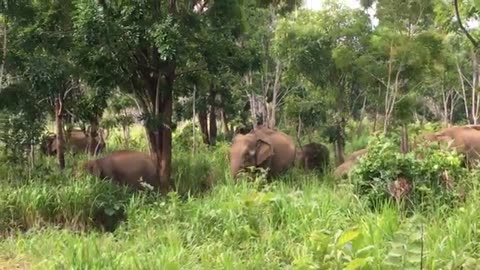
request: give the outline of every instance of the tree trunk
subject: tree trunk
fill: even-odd
[[[165,92],[161,114],[164,118],[164,124],[161,128],[162,132],[162,152],[160,177],[161,181],[161,185],[165,191],[172,187],[174,188],[173,184],[171,181],[171,171],[172,149],[172,132],[171,128],[172,124],[173,104],[173,86],[174,78],[167,78],[167,88]]]
[[[345,138],[344,119],[340,120],[342,121],[337,122],[336,127],[336,134],[334,144],[335,152],[335,156],[337,165],[338,165],[342,164],[345,160],[344,156]]]
[[[409,152],[408,132],[407,126],[406,124],[402,124],[401,129],[401,153],[405,153],[404,154]]]
[[[195,118],[196,114],[196,84],[194,84],[193,87],[194,89],[193,94],[192,111],[193,111],[192,116],[192,140],[193,144],[192,149],[192,156],[195,154],[196,150],[196,138],[195,134],[196,128]]]
[[[228,119],[226,117],[225,112],[223,108],[221,108],[220,111],[220,116],[222,124],[223,132],[225,135],[230,133],[229,124]]]
[[[151,153],[157,159],[157,173],[159,177],[159,187],[161,192],[165,194],[174,185],[171,181],[172,136],[171,126],[172,120],[173,104],[172,99],[173,79],[168,76],[164,79],[158,79],[155,98],[151,100],[154,106],[154,116],[157,122],[159,119],[163,120],[159,123],[154,125],[146,125],[146,128],[148,136]]]
[[[210,110],[209,117],[209,145],[213,146],[216,142],[217,132],[217,126],[216,113],[214,108],[213,106]]]
[[[88,142],[87,149],[88,155],[95,156],[98,154],[95,151],[96,148],[97,150],[97,143],[99,144],[103,142],[97,141],[99,142],[95,143],[95,139],[98,135],[98,131],[99,125],[98,119],[92,119],[90,122],[89,132],[88,133]]]
[[[208,139],[209,145],[213,146],[216,142],[217,132],[217,128],[216,109],[215,102],[216,92],[213,85],[212,84],[209,96],[209,103],[210,107],[209,116],[209,126]]]
[[[203,142],[208,145],[209,141],[208,124],[208,119],[207,121],[208,116],[206,111],[205,109],[201,109],[198,114],[200,129],[202,133]]]
[[[4,85],[3,85],[5,74],[5,65],[7,54],[7,30],[8,32],[7,25],[7,20],[5,17],[3,25],[3,42],[2,46],[3,50],[2,62],[0,66],[0,92],[4,89]]]
[[[472,105],[471,112],[474,126],[475,125],[477,124],[478,116],[479,104],[478,106],[479,101],[478,99],[479,97],[477,91],[478,81],[479,77],[479,73],[477,57],[476,49],[473,49],[472,54],[472,64],[473,72],[472,77],[473,75],[472,82]]]
[[[63,121],[63,101],[62,96],[60,93],[55,99],[55,123],[56,127],[57,153],[57,158],[59,167],[62,171],[65,167],[64,144]]]
[[[219,108],[220,119],[222,124],[223,133],[226,135],[230,133],[229,123],[225,113],[224,105],[221,106],[223,107]],[[219,103],[222,104],[223,104],[223,100],[222,96],[220,94],[219,99],[220,97]]]

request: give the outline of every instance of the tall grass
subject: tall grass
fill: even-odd
[[[425,269],[473,269],[478,266],[480,235],[478,231],[480,194],[475,184],[469,192],[466,201],[459,207],[447,213],[440,208],[424,216],[418,214],[406,217],[393,205],[385,204],[376,211],[370,210],[365,202],[356,197],[348,183],[334,181],[330,175],[323,177],[293,169],[275,181],[267,184],[260,182],[234,181],[229,177],[227,156],[228,144],[221,143],[213,149],[203,148],[194,153],[177,145],[174,151],[174,176],[178,190],[163,198],[151,193],[133,192],[95,179],[77,171],[75,163],[63,174],[44,169],[27,181],[17,178],[4,167],[0,169],[0,205],[0,230],[3,236],[0,246],[0,269],[24,266],[29,269],[299,269],[394,269],[419,268],[421,262]],[[40,168],[50,168],[55,165],[44,161]],[[114,143],[110,149],[122,148]]]

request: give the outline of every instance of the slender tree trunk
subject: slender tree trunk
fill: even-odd
[[[345,160],[344,156],[345,138],[345,131],[344,124],[345,120],[342,118],[341,120],[336,123],[336,133],[335,140],[334,144],[336,161],[337,165],[338,165],[342,164]]]
[[[215,145],[216,141],[217,133],[217,128],[216,109],[215,102],[216,92],[213,87],[214,87],[212,84],[211,89],[209,96],[209,103],[210,107],[209,116],[209,130],[208,134],[209,139],[208,141],[211,146]]]
[[[196,128],[195,122],[196,110],[196,84],[194,84],[193,87],[194,89],[193,94],[192,111],[193,111],[192,116],[192,139],[193,143],[192,150],[192,157],[195,153],[196,149],[196,138],[195,134]]]
[[[408,153],[409,151],[408,133],[407,125],[406,124],[402,124],[401,129],[401,149],[400,149],[402,153]]]
[[[207,112],[202,107],[199,112],[198,114],[200,129],[202,133],[203,142],[208,145],[209,141],[208,122],[207,118],[208,118]]]
[[[478,118],[479,102],[480,104],[479,96],[477,92],[478,83],[479,75],[479,71],[477,58],[478,56],[476,52],[476,51],[475,47],[472,51],[472,65],[473,69],[472,88],[472,110],[471,115],[472,113],[473,124],[476,125],[477,123]]]
[[[97,144],[103,143],[99,141],[96,144],[95,142],[95,138],[97,138],[98,134],[99,123],[98,119],[92,119],[90,122],[90,126],[88,136],[88,142],[86,151],[88,152],[88,155],[96,156],[97,154],[95,151],[96,148],[97,150]]]
[[[229,123],[227,118],[225,114],[225,111],[222,107],[220,110],[220,116],[222,124],[223,132],[225,135],[230,133]]]
[[[213,146],[216,144],[217,132],[217,123],[216,114],[214,108],[211,108],[211,110],[209,114],[209,145]]]
[[[172,132],[171,128],[172,124],[173,104],[173,89],[174,78],[167,78],[167,86],[165,92],[161,114],[164,116],[164,124],[161,129],[162,129],[162,156],[160,176],[161,181],[165,191],[174,186],[171,180],[171,172],[172,150]]]
[[[2,62],[0,68],[0,93],[3,89],[4,87],[3,80],[4,82],[5,69],[5,65],[7,53],[7,30],[8,32],[7,25],[7,21],[5,17],[2,31],[3,29],[3,51]]]
[[[296,135],[298,143],[300,148],[302,147],[301,140],[301,135],[303,130],[302,129],[302,120],[300,114],[298,116],[298,123]]]
[[[362,135],[363,131],[363,125],[365,112],[366,104],[367,97],[364,97],[364,100],[360,114],[360,119],[359,124],[357,130],[357,137],[360,137]]]
[[[29,180],[31,177],[31,173],[35,165],[35,144],[31,141],[30,145],[29,154]]]
[[[59,94],[55,99],[55,123],[56,127],[57,153],[57,158],[59,167],[62,171],[65,167],[64,144],[63,121],[63,99],[61,94]]]
[[[470,116],[470,114],[468,108],[468,101],[466,93],[465,85],[464,81],[463,74],[457,60],[456,62],[457,70],[459,77],[460,84],[462,91],[462,96],[464,101],[464,105],[465,113],[466,117],[469,118],[469,122],[472,123]]]

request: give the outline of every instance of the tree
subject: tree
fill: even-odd
[[[309,82],[315,87],[324,90],[325,104],[330,111],[329,116],[334,121],[334,134],[332,138],[335,148],[336,159],[338,164],[343,162],[343,156],[345,140],[345,123],[350,114],[350,98],[354,98],[351,94],[356,88],[356,74],[360,71],[355,61],[365,50],[370,31],[370,24],[368,16],[360,10],[354,10],[341,7],[335,3],[329,3],[328,8],[319,12],[303,11],[291,15],[279,22],[274,39],[274,45],[276,53],[285,64],[288,72]]]
[[[13,47],[6,54],[5,66],[13,76],[20,77],[19,81],[25,82],[31,90],[36,92],[37,100],[52,108],[55,116],[58,149],[57,154],[59,166],[62,170],[65,166],[65,160],[63,148],[64,141],[63,126],[63,116],[65,112],[65,101],[73,91],[78,90],[78,73],[70,57],[70,51],[72,47],[72,26],[71,17],[73,9],[72,1],[55,1],[3,1],[0,7],[3,15],[9,20],[9,41]]]
[[[193,1],[171,0],[166,3],[159,1],[146,1],[127,3],[121,3],[102,1],[79,0],[76,5],[77,11],[75,18],[75,40],[79,49],[76,55],[78,61],[85,70],[89,70],[89,81],[96,85],[119,86],[121,90],[133,94],[141,108],[149,141],[150,151],[156,155],[158,163],[158,173],[161,183],[161,190],[166,191],[171,185],[170,178],[172,147],[172,122],[175,82],[180,77],[205,67],[201,61],[197,61],[202,47],[203,35],[210,34],[203,31],[202,17],[211,14],[217,14],[219,19],[211,22],[221,29],[221,24],[230,20],[240,26],[241,16],[239,2],[235,0],[221,1],[212,4],[206,1]]]

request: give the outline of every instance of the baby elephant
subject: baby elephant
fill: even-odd
[[[307,170],[311,170],[318,169],[320,173],[325,173],[329,165],[329,151],[327,147],[323,144],[317,143],[310,143],[305,145],[301,149],[297,151],[297,155],[296,157],[298,162],[301,167]]]
[[[145,182],[150,185],[155,189],[158,189],[160,182],[157,176],[155,158],[152,156],[142,152],[130,150],[119,150],[111,153],[104,157],[88,161],[82,166],[86,171],[91,174],[102,179],[108,179],[117,184],[124,185],[137,189],[145,189],[141,182]]]
[[[335,169],[334,174],[335,177],[340,179],[348,175],[353,168],[357,165],[361,157],[362,157],[368,153],[368,149],[364,148],[356,151],[352,153],[346,158],[344,162]]]

